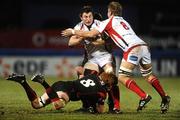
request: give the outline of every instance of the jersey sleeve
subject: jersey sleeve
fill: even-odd
[[[80,22],[73,28],[76,30],[80,30],[81,25],[82,27],[82,22]]]
[[[98,27],[96,28],[101,34],[106,28],[106,27],[108,24],[110,20],[111,19],[106,19],[108,20],[105,20],[101,22],[100,23]]]

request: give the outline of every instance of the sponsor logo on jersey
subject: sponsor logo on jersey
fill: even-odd
[[[133,61],[137,61],[138,59],[138,57],[136,56],[130,56],[129,59]]]

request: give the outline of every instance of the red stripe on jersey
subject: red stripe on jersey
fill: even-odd
[[[121,39],[126,46],[128,46],[128,45],[125,40],[121,37],[121,35],[116,32],[112,27],[112,23],[113,17],[112,17],[107,25],[105,29],[113,40],[113,41],[123,48],[124,48],[113,35],[114,35]]]

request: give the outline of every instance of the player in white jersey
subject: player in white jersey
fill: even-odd
[[[104,39],[103,41],[100,34],[94,38],[86,39],[83,40],[81,37],[75,36],[71,36],[71,38],[69,40],[69,46],[71,46],[76,45],[81,43],[81,41],[83,42],[85,50],[85,59],[87,59],[83,67],[84,67],[84,71],[83,73],[85,76],[92,73],[92,72],[97,71],[99,74],[100,70],[98,69],[102,68],[106,73],[114,73],[115,75],[115,71],[112,64],[112,55],[106,48]],[[93,18],[93,11],[91,7],[89,6],[84,6],[81,11],[80,16],[81,22],[78,23],[74,28],[74,29],[78,30],[89,31],[92,29],[96,28],[100,23],[100,21]],[[114,86],[109,94],[109,98],[111,97],[113,98],[109,99],[113,101],[111,102],[113,107],[109,107],[110,109],[108,110],[112,113],[120,113],[119,96],[119,89],[117,85],[114,85]],[[79,70],[79,67],[78,68]]]
[[[99,71],[98,68],[99,70],[98,66],[99,66],[105,70],[107,72],[113,72],[113,70],[111,63],[112,63],[112,55],[105,49],[104,40],[102,40],[100,36],[98,36],[93,40],[85,39],[83,42],[86,54],[88,60],[84,67],[85,69],[89,69],[97,71]],[[88,31],[95,28],[96,27],[100,24],[100,21],[95,19],[93,21],[93,16],[92,12],[87,12],[89,13],[83,13],[80,17],[82,21],[75,26],[74,29],[79,30]],[[74,44],[79,44],[82,39],[80,39],[76,36],[72,36],[69,41],[69,46],[76,45]],[[111,69],[112,71],[108,71],[106,70]],[[77,40],[78,38],[79,40],[79,41]]]
[[[122,83],[128,88],[141,97],[137,111],[142,110],[147,103],[151,100],[151,96],[144,92],[135,82],[131,76],[134,69],[138,64],[139,67],[143,77],[154,87],[161,97],[162,98],[161,107],[161,111],[162,113],[166,113],[169,107],[170,99],[170,98],[164,91],[158,79],[152,72],[151,56],[150,53],[149,49],[146,43],[141,39],[137,36],[127,21],[124,20],[121,16],[122,12],[122,8],[119,2],[111,2],[108,6],[108,19],[101,22],[101,24],[96,28],[90,31],[91,32],[78,31],[70,28],[63,31],[62,34],[64,36],[68,36],[73,34],[76,35],[83,37],[92,37],[97,35],[105,31],[107,32],[116,45],[122,49],[124,53],[123,54],[123,58],[119,69],[119,73],[118,80]]]

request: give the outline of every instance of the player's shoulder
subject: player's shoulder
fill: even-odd
[[[83,26],[83,22],[81,21],[82,22],[77,23],[74,28],[75,29],[79,29]]]
[[[89,79],[96,80],[100,78],[96,75],[94,74],[90,74],[88,75],[87,75],[80,79],[88,80],[86,79]]]
[[[118,16],[115,16],[114,15],[113,20],[122,21],[127,21],[122,17]]]
[[[94,20],[95,23],[100,23],[102,21],[95,19]]]

